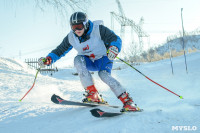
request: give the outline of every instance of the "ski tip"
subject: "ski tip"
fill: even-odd
[[[60,97],[60,96],[53,94],[51,98],[51,101],[57,104],[63,103],[61,102],[63,101],[65,100]]]
[[[90,110],[91,114],[95,117],[99,117],[98,118],[102,116],[104,113],[105,112],[97,108],[94,109]]]
[[[21,102],[21,99],[18,101]]]
[[[113,117],[118,116],[124,114],[124,113],[119,112],[121,113],[111,112],[105,112],[97,108],[95,109],[90,110],[90,111],[94,117],[100,118],[109,117]]]
[[[51,98],[51,101],[57,104],[59,104],[59,102],[56,97],[58,96],[54,94],[53,94]]]

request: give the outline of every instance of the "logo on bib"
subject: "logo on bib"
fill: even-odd
[[[94,56],[96,55],[92,54],[88,57],[90,57],[94,59],[96,57]]]
[[[82,51],[89,50],[89,46],[88,45],[82,49],[84,50]]]

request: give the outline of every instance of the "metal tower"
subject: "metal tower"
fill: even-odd
[[[125,26],[131,26],[131,35],[132,45],[134,42],[134,37],[133,33],[134,31],[137,35],[139,39],[139,49],[141,54],[143,47],[143,41],[142,37],[149,37],[149,36],[142,28],[142,26],[144,22],[143,16],[140,20],[139,24],[137,24],[132,20],[126,17],[125,15],[122,7],[119,0],[116,0],[117,4],[118,4],[119,14],[117,14],[114,12],[110,12],[111,14],[111,27],[113,31],[114,29],[114,19],[118,21],[118,22],[121,26],[120,32],[120,36],[123,40],[125,31]]]

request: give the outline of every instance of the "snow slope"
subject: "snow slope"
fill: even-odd
[[[70,73],[76,72],[74,68],[70,68],[60,69],[58,73],[54,74],[53,77],[45,76],[39,74],[35,86],[23,101],[19,103],[19,100],[29,89],[32,85],[36,71],[28,68],[26,65],[19,61],[4,58],[0,58],[0,132],[3,133],[65,133],[120,133],[159,133],[182,132],[180,128],[173,130],[172,131],[173,126],[187,126],[187,130],[196,129],[188,132],[200,132],[200,116],[199,112],[200,108],[200,53],[187,54],[188,72],[186,75],[183,55],[173,59],[174,75],[171,74],[170,62],[168,59],[156,62],[143,64],[135,67],[147,76],[171,90],[184,97],[184,99],[180,99],[176,96],[149,81],[141,75],[131,68],[122,63],[115,63],[115,67],[122,66],[123,70],[113,70],[112,75],[121,82],[133,98],[133,99],[137,105],[145,110],[141,113],[131,113],[120,116],[119,117],[99,119],[91,116],[89,110],[93,108],[68,106],[61,106],[51,103],[50,98],[53,93],[57,94],[66,99],[81,101],[83,92],[78,76],[75,76]],[[104,97],[110,104],[123,105],[115,96],[108,87],[98,77],[96,72],[93,76],[97,87]],[[111,109],[107,107],[101,107],[102,110],[119,112],[119,109]]]

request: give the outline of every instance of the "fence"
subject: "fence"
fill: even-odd
[[[58,71],[57,67],[55,67],[55,66],[51,64],[51,65],[44,67],[46,68],[41,68],[40,71],[40,73],[50,73],[51,75],[56,72]],[[28,58],[30,59],[25,59],[25,63],[27,63],[30,67],[35,69],[39,69],[38,60],[38,58]]]

